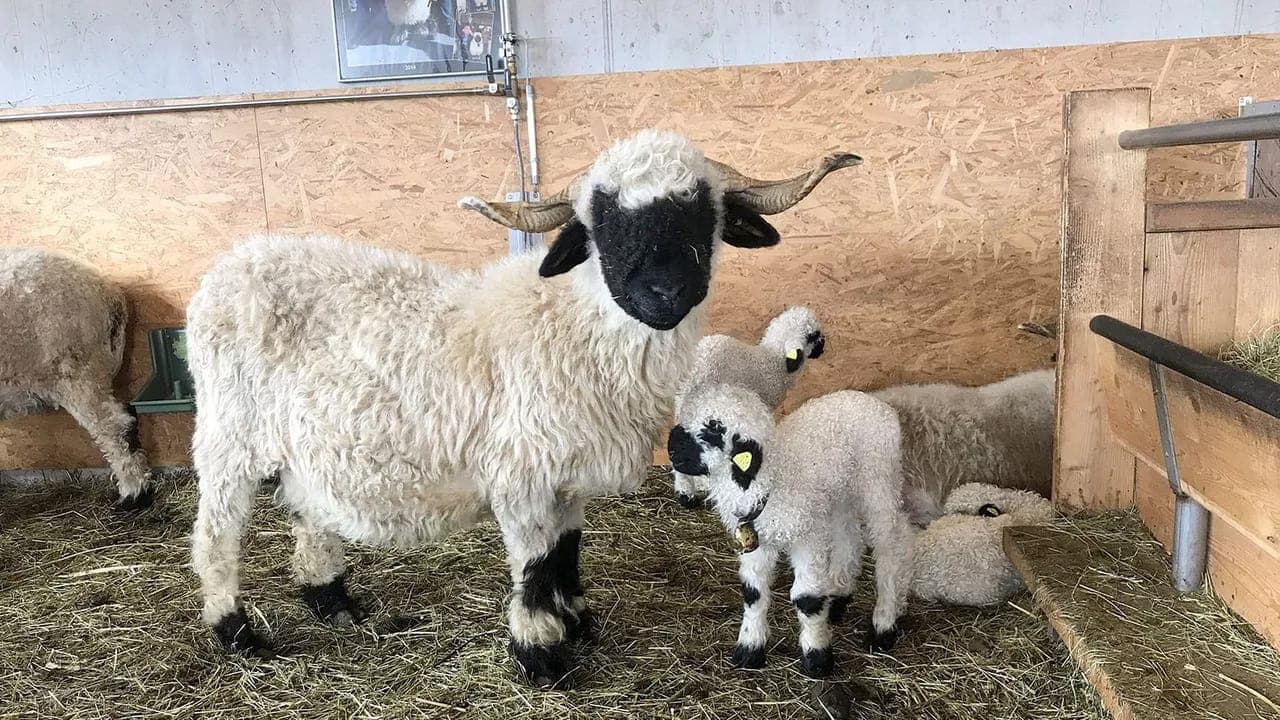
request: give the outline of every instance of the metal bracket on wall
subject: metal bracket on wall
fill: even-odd
[[[1209,513],[1203,506],[1184,491],[1177,461],[1171,424],[1169,419],[1164,381],[1164,368],[1155,361],[1149,361],[1149,366],[1156,416],[1168,482],[1175,496],[1175,503],[1172,556],[1172,579],[1175,589],[1183,593],[1193,592],[1201,587],[1207,564]]]
[[[514,255],[519,255],[542,247],[543,241],[543,233],[530,233],[530,232],[514,229],[508,229],[509,254]],[[540,193],[534,191],[523,194],[518,192],[508,192],[505,196],[506,201],[511,202],[540,200]]]

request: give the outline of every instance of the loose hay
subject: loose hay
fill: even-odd
[[[357,629],[331,629],[316,622],[296,599],[288,571],[291,544],[283,514],[263,496],[245,541],[243,587],[252,614],[283,655],[268,663],[225,657],[199,622],[196,582],[186,563],[196,493],[189,472],[161,478],[159,506],[133,519],[112,512],[109,485],[0,488],[0,714],[7,718],[242,717],[264,720],[303,717],[823,718],[849,712],[860,718],[959,718],[1097,720],[1105,716],[1093,692],[1068,659],[1064,648],[1025,595],[995,611],[912,605],[907,633],[890,655],[862,654],[862,630],[853,622],[839,631],[836,648],[841,666],[833,683],[815,683],[798,672],[795,618],[786,606],[786,576],[776,582],[769,666],[761,671],[733,671],[724,661],[736,636],[740,600],[731,544],[710,514],[685,511],[672,500],[664,473],[657,472],[636,496],[593,503],[588,513],[584,561],[588,599],[600,617],[599,644],[580,658],[574,692],[536,691],[515,682],[503,624],[507,574],[500,538],[491,524],[458,534],[446,543],[410,552],[351,549],[351,591],[372,611],[369,621]],[[863,582],[850,612],[855,619],[869,614],[873,582]]]
[[[1219,356],[1222,361],[1249,371],[1274,382],[1280,382],[1280,326],[1274,326],[1261,331],[1252,333],[1246,338],[1234,341],[1221,350]]]

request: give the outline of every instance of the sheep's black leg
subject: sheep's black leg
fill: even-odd
[[[766,661],[766,645],[768,637],[767,615],[770,602],[769,594],[778,556],[771,548],[760,548],[751,552],[742,554],[739,559],[739,569],[743,598],[743,616],[737,642],[729,660],[734,667],[750,669],[763,667]]]
[[[500,504],[495,509],[507,546],[513,581],[513,592],[509,610],[512,654],[521,676],[537,686],[564,688],[570,684],[568,643],[571,625],[567,618],[578,616],[571,609],[573,593],[579,586],[577,561],[581,540],[580,522],[572,522],[581,515],[559,503],[549,503],[541,508],[532,508],[526,503],[508,510]]]
[[[294,577],[298,584],[303,603],[324,622],[334,625],[351,625],[362,621],[368,616],[350,597],[345,586],[346,567],[342,541],[335,533],[321,529],[301,516],[295,514],[291,531],[295,538],[295,547],[292,564]]]
[[[248,657],[255,657],[268,660],[275,655],[266,642],[254,632],[252,625],[243,608],[237,608],[225,615],[212,625],[212,630],[222,646],[229,651]]]
[[[586,604],[585,593],[581,580],[580,558],[582,535],[582,529],[573,529],[563,535],[557,545],[564,556],[565,573],[560,593],[566,605],[565,620],[567,624],[569,637],[573,642],[589,642],[594,640],[595,624],[594,616]]]

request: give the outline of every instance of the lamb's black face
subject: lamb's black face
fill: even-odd
[[[615,301],[628,315],[656,329],[668,330],[677,326],[691,310],[705,299],[709,288],[716,216],[709,186],[701,181],[689,197],[663,197],[636,209],[623,208],[618,202],[617,196],[597,189],[592,198],[592,237],[606,284]]]

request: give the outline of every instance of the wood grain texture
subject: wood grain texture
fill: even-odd
[[[1255,228],[1280,228],[1280,198],[1180,202],[1176,203],[1148,203],[1146,207],[1146,232],[1151,233],[1250,229]]]
[[[1280,323],[1280,229],[1241,230],[1239,238],[1240,263],[1238,269],[1236,284],[1237,293],[1234,338],[1243,340],[1253,334],[1267,330]]]
[[[1144,243],[1143,212],[1147,153],[1120,149],[1116,139],[1122,130],[1146,127],[1150,121],[1150,92],[1146,90],[1104,90],[1068,94],[1064,116],[1063,199],[1058,401],[1053,497],[1057,505],[1070,509],[1102,509],[1126,507],[1132,502],[1134,460],[1111,441],[1104,422],[1104,403],[1098,370],[1107,353],[1106,342],[1089,332],[1088,321],[1101,312],[1133,324],[1141,321]]]
[[[1057,312],[1062,93],[1077,88],[1151,86],[1154,123],[1233,115],[1238,95],[1280,95],[1280,37],[1245,37],[561,78],[536,81],[544,192],[557,190],[611,141],[649,124],[680,129],[716,155],[760,175],[778,176],[798,169],[819,151],[849,146],[867,157],[866,165],[833,175],[796,209],[771,218],[783,232],[783,245],[763,251],[726,250],[714,290],[709,330],[757,338],[770,318],[791,303],[811,303],[827,325],[832,350],[807,371],[786,407],[835,389],[923,381],[985,382],[1047,363],[1054,347],[1014,328],[1020,321],[1050,321]],[[242,234],[263,229],[331,231],[471,268],[504,252],[504,231],[452,206],[463,193],[496,197],[516,185],[510,125],[500,104],[490,99],[457,98],[264,109],[234,112],[236,143],[183,128],[205,126],[204,113],[73,121],[78,161],[66,166],[33,138],[48,132],[35,123],[0,126],[0,184],[8,191],[0,200],[2,244],[46,244],[91,261],[124,283],[140,305],[140,328],[179,320],[189,289],[212,255]],[[1152,151],[1147,196],[1172,200],[1238,197],[1245,158],[1242,144]],[[53,467],[97,455],[83,446],[62,451],[48,443],[0,452],[0,467]],[[114,193],[112,173],[87,167],[97,147],[125,148],[110,164],[125,190],[150,172],[155,203],[136,193]],[[168,416],[150,446],[158,458],[185,458],[180,417]],[[138,387],[148,366],[147,348],[136,331],[122,385]],[[100,216],[101,228],[83,243],[57,233],[67,216]],[[0,435],[28,431],[5,424]]]

